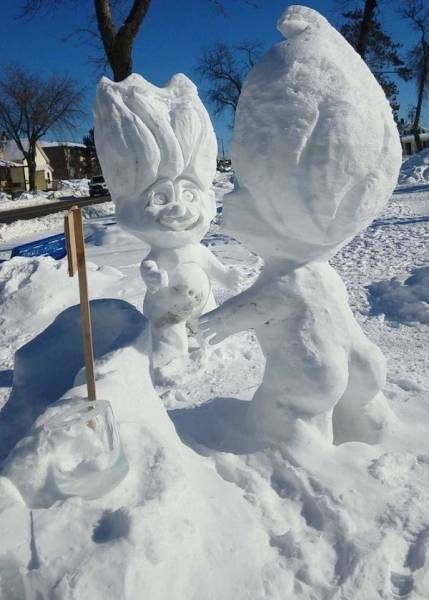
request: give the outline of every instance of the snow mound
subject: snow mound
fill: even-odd
[[[7,332],[1,337],[0,352],[0,365],[3,360],[8,367],[7,356],[21,345],[36,335],[50,323],[60,311],[67,307],[77,304],[78,300],[77,284],[75,280],[68,277],[66,260],[57,261],[50,257],[27,258],[23,257],[16,257],[0,265],[0,294],[1,316]],[[87,265],[89,286],[91,291],[91,298],[102,296],[107,289],[118,286],[123,276],[120,271],[108,266],[98,266],[88,261]],[[24,319],[22,315],[33,315],[33,318]]]
[[[428,505],[428,455],[415,455],[354,443],[335,448],[320,446],[321,441],[305,435],[292,461],[285,449],[258,448],[242,426],[243,407],[248,403],[224,398],[204,407],[175,411],[180,438],[150,381],[147,321],[132,306],[112,300],[94,306],[95,334],[100,333],[102,341],[96,367],[98,396],[111,402],[130,468],[128,473],[115,489],[95,501],[61,495],[50,475],[57,458],[45,425],[64,406],[85,395],[81,373],[75,374],[82,357],[72,363],[61,352],[70,346],[71,312],[65,310],[49,328],[24,348],[16,363],[23,376],[16,381],[29,404],[39,383],[43,398],[62,392],[51,388],[58,380],[75,386],[42,413],[5,461],[0,480],[0,527],[2,539],[0,598],[25,598],[28,590],[42,598],[107,600],[140,598],[142,588],[151,600],[220,600],[307,600],[341,595],[345,598],[373,598],[373,589],[379,589],[381,598],[398,589],[401,576],[422,600],[427,581],[427,514],[415,504]],[[414,442],[399,431],[394,440],[412,452],[421,445],[424,427],[413,432]],[[404,521],[415,534],[407,546],[401,536]],[[45,376],[54,362],[64,369],[60,378]],[[13,424],[10,412],[2,418]],[[124,328],[129,334],[115,338]],[[114,336],[107,344],[104,335]],[[38,373],[41,364],[45,375]]]
[[[127,321],[130,335],[104,347],[97,366],[99,397],[110,401],[118,423],[122,441],[130,466],[128,474],[115,490],[95,502],[62,497],[50,478],[55,455],[44,425],[65,404],[85,394],[85,388],[79,385],[68,392],[62,402],[49,406],[8,458],[3,470],[4,484],[0,489],[0,520],[2,532],[2,550],[15,559],[2,568],[1,597],[10,598],[19,573],[22,587],[38,591],[43,598],[48,597],[54,588],[60,599],[89,598],[96,600],[119,598],[130,599],[140,598],[142,588],[151,600],[208,598],[208,600],[266,598],[266,586],[277,589],[276,598],[289,579],[280,572],[273,573],[278,556],[255,510],[241,489],[218,475],[210,459],[202,457],[182,443],[152,386],[149,374],[149,341],[146,319],[130,305],[120,307],[113,301],[94,306],[95,332],[105,323],[119,335]],[[50,345],[54,340],[58,350],[69,345],[66,312],[61,315],[48,336],[27,347],[26,371],[35,374],[39,365],[46,362],[46,369],[56,352]],[[34,389],[30,376],[22,391],[31,395]],[[4,525],[14,519],[20,524],[11,531]],[[44,387],[49,392],[50,379],[45,376]],[[66,378],[69,382],[78,361],[68,373]],[[243,552],[243,548],[256,548],[254,553]],[[68,361],[57,359],[66,369]],[[45,563],[44,556],[57,557]],[[118,308],[122,315],[118,321]]]
[[[62,180],[60,183],[60,189],[56,190],[24,192],[15,197],[2,193],[0,193],[0,209],[8,210],[33,206],[37,204],[46,204],[50,202],[55,202],[64,198],[76,197],[74,198],[89,197],[89,179],[83,179],[81,180]]]
[[[62,180],[60,183],[61,187],[60,190],[55,191],[54,194],[56,198],[60,198],[64,196],[85,197],[89,197],[89,179],[77,179],[75,180]]]
[[[400,171],[398,183],[401,185],[412,184],[420,184],[429,183],[429,149],[426,149],[421,152],[412,156],[403,163]]]
[[[369,300],[371,307],[370,313],[374,315],[383,314],[393,322],[411,324],[416,323],[429,324],[429,265],[415,270],[412,275],[402,282],[399,278],[395,277],[389,280],[376,282],[368,286],[369,294]]]
[[[13,198],[9,195],[3,192],[0,192],[0,203],[6,203],[11,201],[12,199]]]
[[[2,200],[0,207],[0,210],[7,210],[30,207],[39,204],[46,204],[52,201],[56,201],[57,199],[53,194],[57,192],[50,192],[37,191],[33,192],[24,192],[15,197],[9,196],[5,196]]]

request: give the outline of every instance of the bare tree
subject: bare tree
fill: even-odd
[[[145,16],[148,10],[151,0],[134,0],[130,11],[120,27],[116,29],[113,18],[109,0],[94,0],[98,27],[105,52],[112,70],[115,81],[120,81],[129,76],[132,72],[132,50],[135,39]]]
[[[29,181],[30,189],[34,190],[36,186],[36,143],[51,130],[67,130],[72,131],[84,113],[82,109],[83,91],[74,80],[66,76],[55,76],[45,79],[31,73],[18,66],[6,68],[0,81],[0,131],[3,131],[8,139],[14,140],[27,162],[29,174]]]
[[[93,6],[97,28],[96,33],[90,25],[94,20],[94,13],[91,18],[89,27],[79,30],[91,36],[97,35],[102,44],[107,60],[112,70],[114,81],[121,81],[132,73],[132,50],[137,35],[150,6],[151,0],[133,0],[129,11],[124,11],[124,7],[129,3],[124,0],[93,0]],[[80,0],[24,0],[22,8],[21,17],[31,17],[44,10],[54,9],[67,4],[74,5],[82,11],[82,4]],[[122,21],[120,25],[115,25],[118,19]]]
[[[210,85],[206,92],[208,99],[212,104],[216,115],[229,108],[234,116],[236,110],[244,78],[262,52],[262,44],[254,41],[244,41],[237,45],[231,46],[218,42],[211,47],[203,50],[195,70]]]
[[[412,132],[414,136],[418,152],[422,151],[422,145],[420,137],[420,122],[424,101],[427,95],[427,86],[429,82],[429,8],[427,0],[401,0],[400,5],[399,12],[401,16],[410,22],[414,30],[418,33],[419,39],[417,43],[411,50],[409,54],[409,68],[416,82],[417,90],[417,100],[412,127]]]
[[[79,29],[79,32],[84,34],[87,40],[91,40],[95,38],[101,42],[108,63],[112,71],[114,80],[121,81],[130,75],[133,69],[132,56],[133,45],[151,4],[151,0],[92,0],[93,12],[90,16],[88,25]],[[74,6],[82,12],[88,0],[21,0],[22,4],[21,16],[25,18],[32,17],[41,12],[62,7],[66,5]],[[209,0],[219,14],[226,14],[225,2],[221,0]],[[247,5],[258,6],[261,0],[243,0]],[[94,16],[97,26],[94,30]],[[95,63],[105,62],[97,59]],[[125,8],[131,4],[130,9]]]

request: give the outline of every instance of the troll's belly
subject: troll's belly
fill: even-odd
[[[168,273],[169,279],[169,287],[162,288],[154,294],[146,294],[144,305],[144,312],[151,319],[152,323],[158,327],[175,324],[199,316],[207,301],[211,290],[210,282],[204,270],[195,263],[190,263],[179,266],[173,271]]]

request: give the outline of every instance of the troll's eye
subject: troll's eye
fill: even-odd
[[[182,199],[187,202],[195,202],[198,198],[198,194],[196,190],[192,189],[184,189],[182,195]]]
[[[153,194],[152,199],[151,199],[153,204],[158,206],[167,204],[168,200],[168,198],[166,194],[162,192],[157,192]]]

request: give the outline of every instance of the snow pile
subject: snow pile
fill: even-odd
[[[398,182],[400,185],[413,184],[422,184],[429,183],[429,149],[426,149],[412,156],[403,162],[401,169]]]
[[[10,202],[12,199],[13,198],[9,195],[3,192],[0,192],[0,205],[2,205],[4,203]]]
[[[423,267],[414,270],[413,274],[404,281],[396,277],[386,281],[376,282],[368,286],[369,294],[370,311],[372,315],[384,314],[390,320],[397,323],[415,324],[416,323],[429,324],[429,267]]]
[[[55,202],[64,198],[78,197],[89,197],[88,179],[81,180],[64,180],[60,182],[61,186],[59,190],[24,192],[14,197],[4,194],[0,194],[0,210],[6,210],[29,207],[39,204],[45,204],[51,202]]]
[[[214,599],[265,598],[268,587],[278,598],[283,588],[291,586],[287,575],[275,571],[278,556],[255,510],[241,489],[218,475],[211,460],[200,456],[182,443],[152,386],[149,373],[147,322],[132,306],[116,301],[101,301],[93,306],[94,330],[99,339],[98,394],[112,403],[130,468],[128,476],[114,491],[93,503],[76,498],[64,499],[53,483],[51,474],[56,458],[49,433],[44,424],[61,410],[62,403],[53,404],[37,421],[6,462],[0,492],[0,514],[2,533],[2,552],[15,559],[2,567],[1,591],[9,598],[17,578],[23,588],[48,596],[55,585],[55,595],[63,600],[84,597],[95,599],[137,598],[143,589],[152,600],[203,598]],[[47,378],[47,370],[58,355],[59,348],[68,348],[66,358],[73,357],[79,346],[78,334],[68,339],[75,330],[75,316],[69,310],[62,313],[40,337],[20,351],[15,366],[21,375],[16,380],[17,392],[30,399],[35,387],[32,380],[36,377],[44,398],[56,381],[73,382],[79,361],[63,361],[62,377]],[[81,385],[65,394],[69,405],[86,391]],[[243,552],[243,548],[255,548],[258,552]],[[38,372],[41,360],[45,374]]]
[[[30,258],[17,257],[0,264],[0,303],[2,310],[2,319],[5,326],[2,332],[2,343],[0,349],[0,363],[4,366],[10,366],[7,362],[7,357],[26,341],[44,329],[61,310],[78,302],[77,286],[75,280],[67,276],[67,265],[65,260],[57,261],[50,257]],[[92,298],[97,298],[104,295],[107,289],[117,288],[123,276],[119,270],[106,265],[99,267],[89,261],[87,264],[88,278]],[[31,320],[23,328],[22,315],[32,313],[37,307],[37,320]]]
[[[136,599],[143,588],[151,599],[270,600],[327,598],[340,591],[345,598],[371,598],[374,588],[385,598],[408,587],[418,600],[423,600],[428,580],[426,545],[428,540],[425,506],[429,500],[428,455],[424,455],[424,425],[409,434],[400,429],[381,448],[349,443],[335,449],[318,440],[297,447],[293,460],[285,448],[272,449],[258,445],[242,428],[246,402],[228,398],[216,399],[204,406],[183,408],[170,413],[179,435],[153,388],[149,375],[147,322],[134,307],[116,300],[100,300],[92,305],[97,352],[97,394],[112,405],[131,470],[117,488],[94,502],[62,495],[51,474],[58,461],[55,442],[45,424],[86,392],[82,379],[77,307],[63,311],[40,335],[19,350],[15,362],[16,377],[8,411],[2,413],[2,444],[5,439],[4,425],[15,426],[22,414],[33,424],[4,464],[0,484],[0,529],[2,534],[1,593],[9,599],[17,588],[64,600],[90,597],[95,600]],[[401,536],[404,524],[415,533],[407,544]],[[49,404],[55,395],[64,396],[60,402]]]
[[[214,178],[213,182],[213,186],[216,191],[224,194],[232,191],[234,184],[234,173],[229,173],[217,171]]]
[[[39,204],[44,204],[57,200],[54,197],[52,192],[34,191],[36,192],[24,192],[14,197],[9,196],[9,197],[4,199],[4,200],[0,205],[0,210],[9,210],[28,207],[33,206]]]
[[[89,179],[78,179],[76,180],[61,180],[61,189],[53,192],[56,198],[67,197],[73,196],[74,197],[89,197]]]

